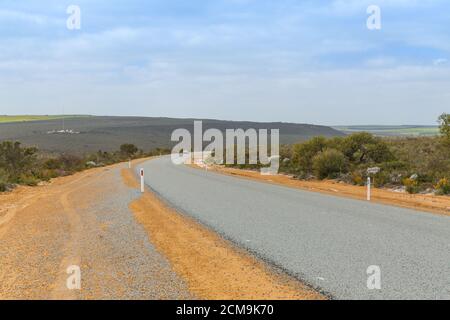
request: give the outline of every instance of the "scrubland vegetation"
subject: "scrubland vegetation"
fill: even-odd
[[[379,168],[379,172],[373,175],[375,186],[380,187],[403,189],[410,193],[423,193],[450,194],[450,114],[444,114],[439,117],[441,135],[433,137],[402,137],[380,138],[366,132],[356,133],[342,137],[329,138],[317,137],[305,142],[292,145],[283,145],[280,150],[280,172],[290,174],[300,179],[333,179],[356,185],[365,185],[368,175],[367,168]],[[240,168],[257,169],[260,165],[239,165]]]
[[[95,153],[83,156],[79,156],[67,154],[51,155],[39,152],[38,148],[30,147],[23,147],[20,142],[5,141],[0,144],[0,193],[9,190],[19,184],[23,185],[34,186],[43,181],[48,181],[52,178],[69,175],[90,168],[108,165],[132,159],[156,155],[169,153],[169,149],[156,149],[147,153],[139,149],[132,144],[123,144],[117,152],[107,152],[99,151]]]
[[[280,172],[290,174],[300,179],[332,179],[357,185],[364,185],[368,176],[367,168],[379,168],[379,172],[373,175],[375,186],[382,187],[403,189],[410,193],[425,193],[450,194],[450,114],[444,114],[439,117],[441,136],[429,137],[400,137],[380,138],[366,132],[356,133],[341,137],[328,138],[319,136],[298,144],[280,146]],[[132,144],[122,144],[119,151],[111,152],[100,151],[83,156],[67,154],[51,155],[40,152],[37,148],[23,146],[18,142],[7,141],[0,144],[0,191],[5,191],[19,184],[32,186],[55,177],[68,175],[88,168],[107,165],[136,158],[169,153],[168,149],[157,149],[146,153]],[[261,165],[236,165],[241,168],[257,169]]]

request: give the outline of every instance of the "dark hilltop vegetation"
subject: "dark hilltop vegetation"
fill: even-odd
[[[150,118],[142,117],[112,117],[82,116],[84,117],[64,118],[64,124],[62,119],[53,119],[49,120],[7,123],[0,123],[0,141],[20,141],[23,145],[36,147],[43,151],[81,155],[99,151],[115,151],[124,143],[132,143],[144,150],[151,150],[157,148],[170,148],[175,144],[169,140],[174,129],[183,128],[193,131],[193,119]],[[216,128],[220,130],[240,128],[244,129],[253,128],[280,129],[280,143],[289,144],[307,140],[315,136],[331,137],[344,135],[343,133],[330,127],[305,124],[242,122],[214,120],[203,120],[203,129]],[[56,132],[64,129],[68,132],[62,133]]]
[[[170,153],[171,148],[176,142],[170,142],[171,134],[175,129],[184,128],[192,132],[194,119],[148,118],[140,117],[51,116],[50,116],[2,116],[0,126],[0,192],[9,190],[20,184],[33,186],[56,177],[68,175],[85,169],[107,165],[131,159]],[[203,120],[203,129],[216,128],[220,130],[240,128],[244,129],[253,128],[280,129],[280,139],[282,143],[292,143],[298,141],[303,141],[318,135],[330,137],[344,135],[340,132],[328,127],[303,124],[273,123],[237,122],[214,120]]]

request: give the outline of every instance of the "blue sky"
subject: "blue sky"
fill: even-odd
[[[345,124],[435,124],[437,116],[443,112],[450,112],[450,2],[443,0],[332,0],[328,1],[258,0],[145,0],[36,1],[0,0],[0,114],[58,114],[62,112],[74,114],[127,115],[214,118],[236,120],[279,121],[334,125]],[[373,3],[381,8],[382,30],[368,30],[366,9]],[[67,7],[73,4],[81,8],[81,30],[66,29]]]

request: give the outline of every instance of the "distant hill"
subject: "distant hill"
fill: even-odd
[[[369,132],[375,135],[388,137],[389,136],[435,136],[439,134],[439,126],[409,125],[401,125],[397,126],[389,125],[355,125],[353,126],[338,126],[332,127],[338,130],[348,134],[358,132]]]
[[[145,150],[149,150],[159,147],[171,148],[174,144],[170,139],[172,132],[178,128],[185,128],[192,132],[194,119],[155,118],[143,117],[100,117],[94,116],[74,117],[66,116],[64,120],[64,129],[73,131],[73,134],[48,134],[52,131],[62,130],[62,119],[53,119],[41,121],[37,121],[6,123],[0,123],[0,141],[9,140],[16,140],[28,145],[37,146],[42,150],[50,152],[85,153],[101,150],[106,151],[117,150],[122,143],[132,143]],[[250,128],[261,129],[280,129],[280,141],[283,145],[305,140],[319,135],[328,137],[344,135],[343,133],[330,127],[306,124],[282,123],[269,123],[211,120],[203,120],[203,130],[210,128],[216,128],[220,130],[241,128],[246,129]]]

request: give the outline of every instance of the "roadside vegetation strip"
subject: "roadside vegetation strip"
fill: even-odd
[[[282,145],[279,149],[279,172],[291,175],[303,180],[335,180],[340,182],[358,186],[363,186],[369,177],[373,178],[374,186],[404,191],[413,194],[423,194],[450,195],[450,114],[443,113],[439,118],[439,135],[431,137],[403,138],[381,138],[367,132],[358,132],[342,137],[327,138],[322,136],[316,136],[307,141],[300,142],[293,145]],[[226,162],[226,166],[242,169],[262,169],[266,164],[258,160],[251,163],[240,163],[234,151],[234,159],[208,159],[209,162],[222,163]],[[249,145],[245,153],[238,157],[249,160],[256,149]]]
[[[147,152],[147,153],[132,144],[122,144],[119,150],[113,152],[99,151],[95,153],[79,156],[64,154],[50,155],[41,151],[34,147],[23,147],[19,141],[2,141],[0,144],[0,192],[10,191],[18,185],[22,185],[35,186],[41,183],[47,182],[54,178],[68,175],[88,169],[92,168],[101,167],[134,159],[139,159],[151,156],[155,154],[160,154],[165,150],[157,149]]]
[[[230,168],[218,165],[208,166],[208,170],[227,175],[274,184],[316,192],[362,200],[366,200],[366,187],[335,182],[330,180],[314,181],[298,180],[287,175],[281,174],[270,176],[261,175],[259,171]],[[402,193],[376,188],[372,189],[371,201],[375,202],[439,214],[450,216],[450,197],[430,195]],[[193,164],[191,167],[203,170],[205,169]]]
[[[294,279],[275,271],[269,266],[237,248],[230,243],[193,220],[180,214],[167,206],[151,192],[146,192],[143,196],[131,203],[130,207],[137,219],[148,232],[150,240],[155,246],[169,261],[176,272],[183,277],[193,294],[200,299],[230,299],[234,300],[257,299],[294,299],[321,300],[325,297]],[[122,174],[125,184],[136,189],[139,185],[132,170],[123,168]]]

